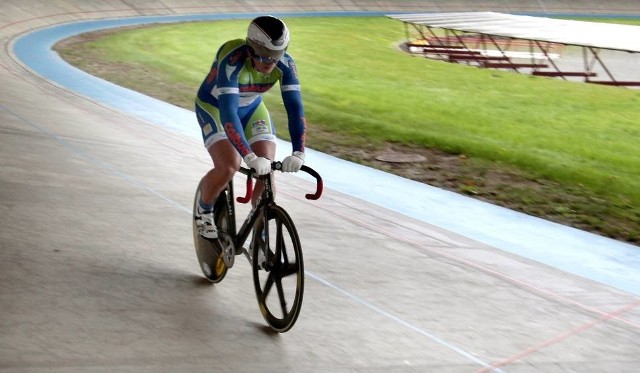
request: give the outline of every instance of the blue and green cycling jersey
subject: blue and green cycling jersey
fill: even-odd
[[[198,99],[213,106],[219,110],[221,124],[229,139],[234,146],[243,157],[251,152],[251,148],[244,134],[244,127],[248,123],[243,123],[243,118],[248,118],[262,101],[261,94],[272,88],[276,82],[280,82],[281,94],[288,117],[288,126],[292,143],[293,151],[304,151],[306,125],[300,91],[300,85],[294,60],[289,54],[285,53],[271,73],[267,74],[260,73],[253,68],[250,48],[242,38],[225,43],[218,51],[209,73],[202,83],[197,94]]]

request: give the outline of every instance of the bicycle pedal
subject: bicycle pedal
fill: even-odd
[[[227,267],[228,268],[232,268],[235,258],[235,253],[233,249],[234,248],[226,247],[222,249],[222,257],[223,261]]]

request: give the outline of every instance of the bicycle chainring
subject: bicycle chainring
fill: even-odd
[[[221,252],[222,258],[227,268],[231,268],[233,266],[235,259],[235,247],[233,241],[230,236],[226,233],[219,232],[219,241],[221,248]]]

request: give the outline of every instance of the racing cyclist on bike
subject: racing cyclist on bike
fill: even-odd
[[[283,20],[270,16],[262,16],[251,20],[246,39],[229,40],[219,48],[210,70],[200,87],[195,102],[195,111],[201,130],[205,146],[211,157],[214,166],[204,177],[198,196],[195,218],[199,233],[204,238],[217,239],[217,231],[214,220],[214,204],[218,196],[239,169],[242,160],[259,175],[267,175],[271,170],[271,163],[276,153],[275,128],[261,95],[279,82],[283,101],[288,117],[288,127],[292,144],[292,154],[282,161],[282,172],[298,172],[302,166],[305,158],[304,149],[306,126],[297,71],[293,58],[286,52],[290,39],[289,31]],[[253,202],[254,206],[263,186],[263,182],[257,181]]]

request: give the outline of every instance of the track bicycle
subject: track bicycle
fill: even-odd
[[[261,179],[264,183],[264,187],[256,205],[248,214],[242,225],[237,230],[233,179],[218,196],[214,206],[214,220],[218,230],[218,238],[212,240],[200,236],[194,218],[193,231],[197,256],[204,276],[213,283],[220,283],[234,263],[236,255],[244,254],[251,265],[255,291],[259,307],[266,322],[274,330],[281,333],[289,330],[295,323],[301,310],[304,287],[304,270],[301,243],[293,221],[287,212],[275,202],[273,171],[281,170],[282,162],[272,162],[272,173],[257,177],[252,170],[242,167],[238,170],[247,176],[245,196],[235,199],[240,203],[250,203],[253,193],[253,179]],[[323,188],[322,178],[316,171],[303,164],[301,170],[316,178],[316,192],[304,195],[307,199],[314,200],[320,198]],[[252,233],[249,247],[244,246]],[[202,184],[202,179],[196,192],[197,196]],[[197,198],[194,202],[194,217],[197,202]]]

